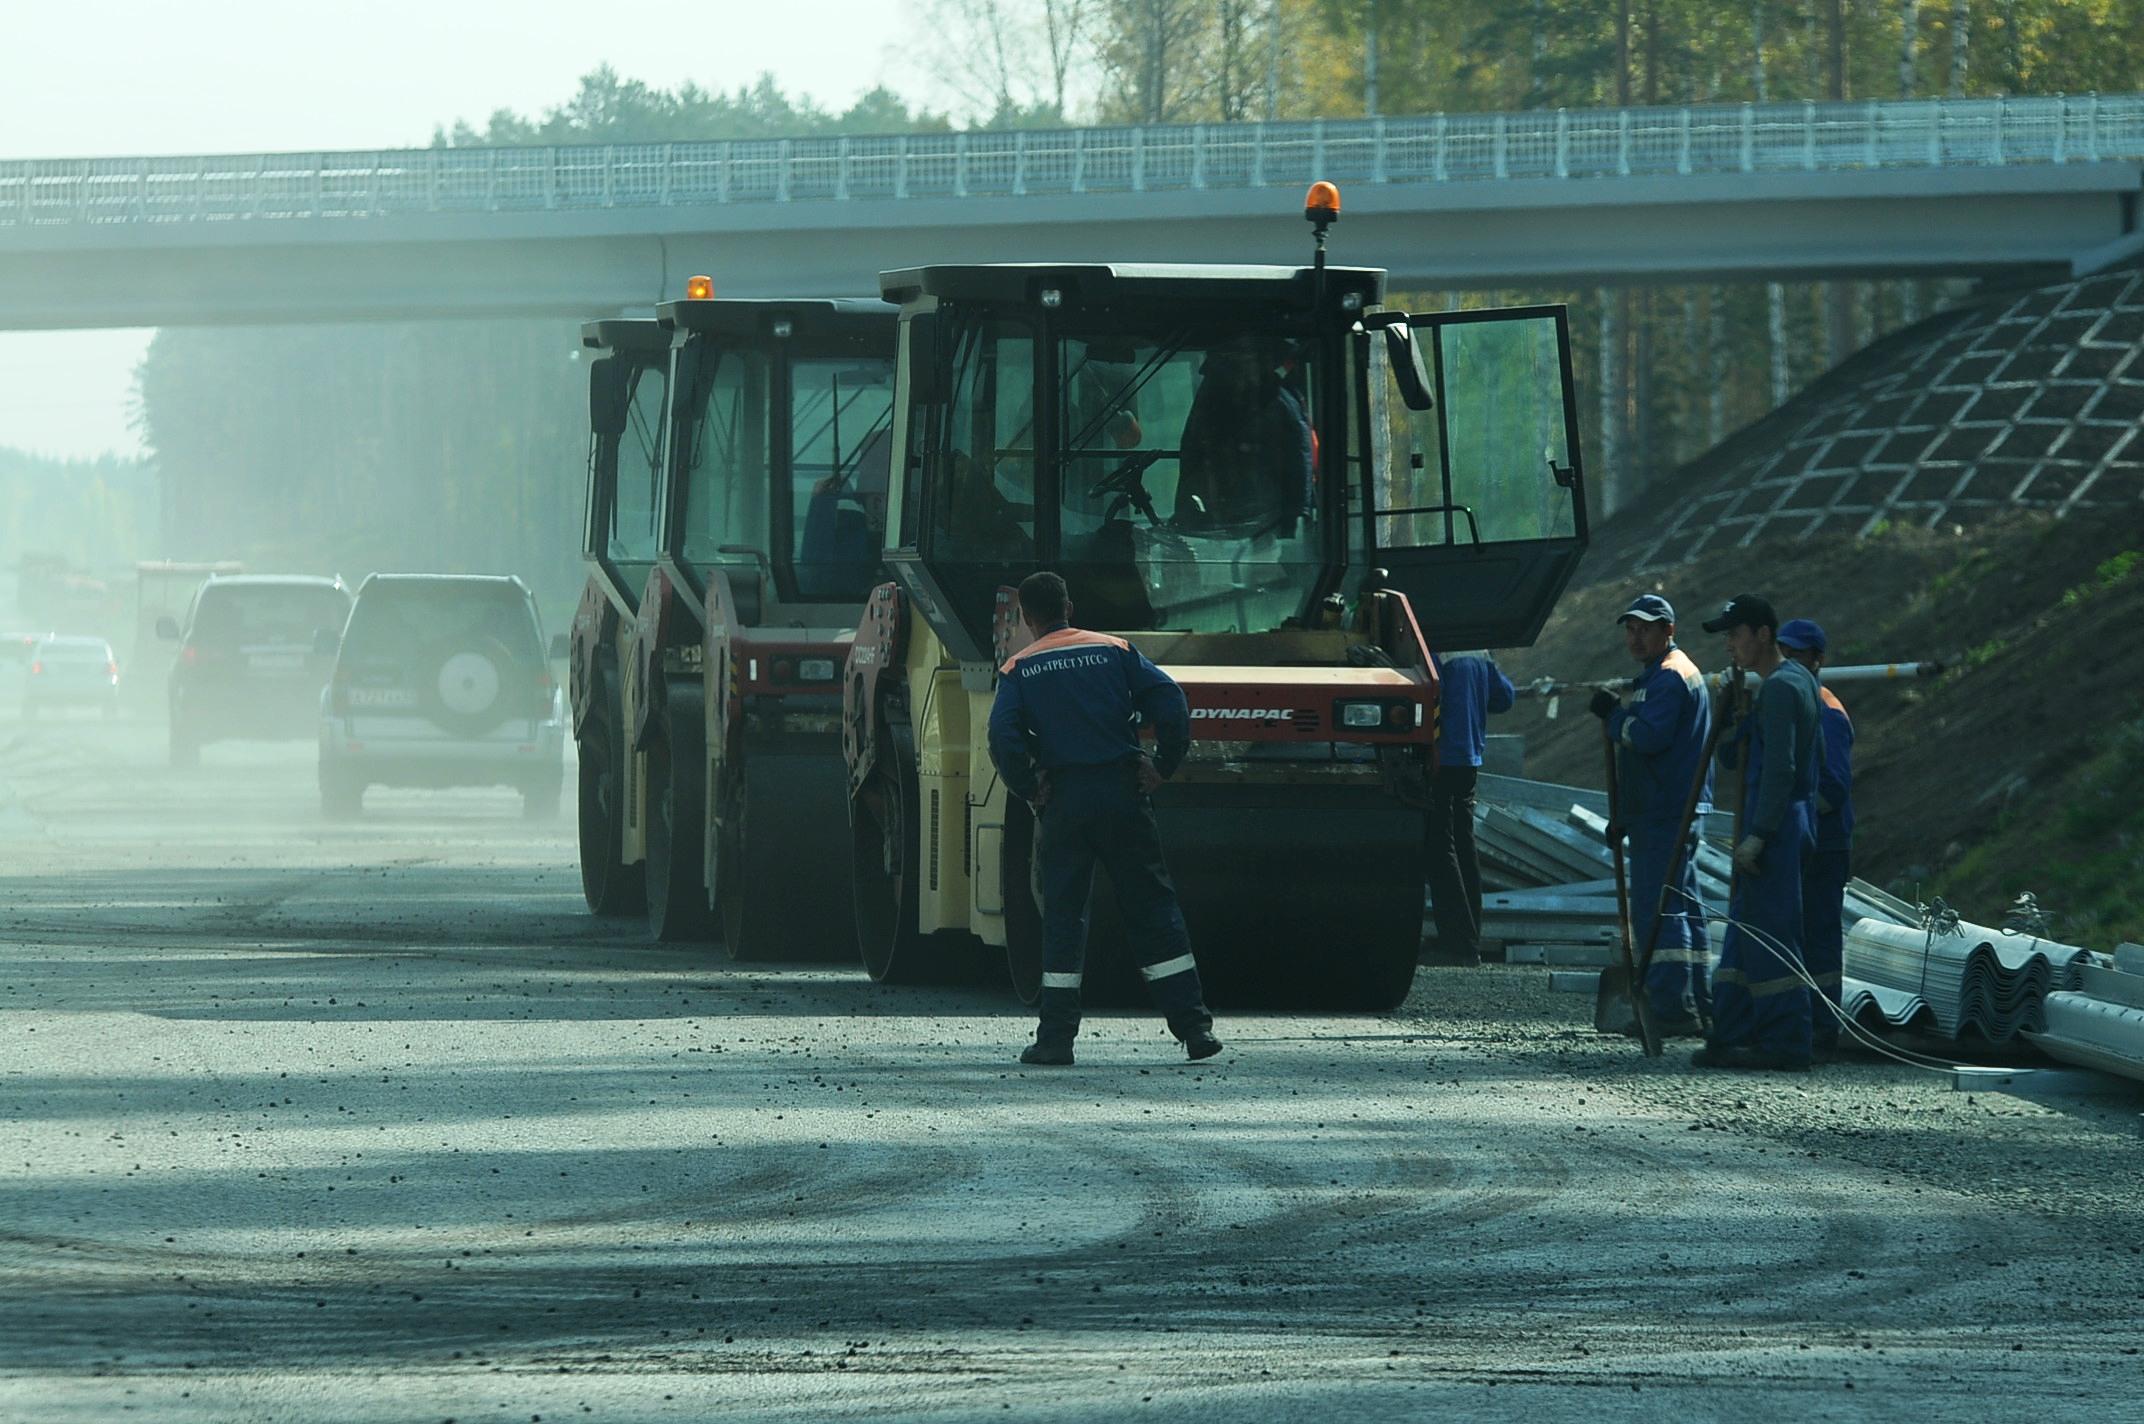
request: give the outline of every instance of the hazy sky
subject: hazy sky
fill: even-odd
[[[710,88],[735,88],[767,70],[788,90],[840,108],[878,82],[914,91],[922,70],[895,46],[913,12],[905,0],[368,0],[2,0],[8,61],[0,92],[0,158],[422,146],[437,124],[464,117],[478,123],[499,107],[533,114],[570,96],[579,77],[602,62],[661,88],[690,79]],[[147,332],[0,333],[0,444],[72,456],[139,448],[125,418],[131,371],[147,342]]]

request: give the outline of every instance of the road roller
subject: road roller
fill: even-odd
[[[844,844],[846,785],[839,753],[841,667],[868,594],[880,577],[890,448],[895,310],[878,300],[725,300],[695,277],[685,298],[659,304],[654,324],[668,345],[654,482],[646,500],[648,567],[629,616],[618,609],[616,713],[625,762],[617,856],[640,865],[641,900],[658,941],[719,942],[734,960],[849,960],[856,956]],[[593,550],[627,504],[596,480],[589,543]],[[611,389],[598,428],[635,427],[630,390]],[[641,504],[632,504],[634,538],[641,538]]]
[[[1129,639],[1182,685],[1191,709],[1192,753],[1154,804],[1203,977],[1217,1002],[1380,1011],[1405,999],[1417,961],[1423,921],[1422,814],[1438,728],[1436,654],[1531,643],[1584,551],[1586,516],[1565,310],[1550,306],[1417,314],[1385,307],[1383,272],[1325,263],[1338,192],[1320,183],[1305,208],[1316,234],[1312,264],[1275,267],[1077,264],[927,266],[881,274],[882,296],[900,308],[885,581],[872,591],[842,681],[857,945],[870,974],[887,983],[991,972],[1032,1003],[1041,982],[1034,816],[996,777],[985,733],[998,670],[1025,644],[1012,587],[1038,567],[1067,578],[1079,625]],[[1089,984],[1134,984],[1112,892],[1099,884],[1090,911]]]

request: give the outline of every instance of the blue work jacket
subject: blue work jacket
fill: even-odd
[[[1840,700],[1827,688],[1820,688],[1820,731],[1822,743],[1822,760],[1817,779],[1817,848],[1821,850],[1850,850],[1854,823],[1851,762],[1854,731],[1849,715]]]
[[[1485,723],[1487,715],[1509,711],[1515,703],[1515,687],[1490,658],[1475,656],[1460,656],[1447,659],[1431,656],[1440,677],[1437,763],[1445,767],[1477,767],[1482,764],[1485,741]]]
[[[1711,708],[1700,670],[1684,651],[1672,644],[1660,658],[1650,661],[1633,681],[1632,696],[1608,716],[1607,728],[1618,749],[1619,804],[1615,811],[1622,824],[1665,824],[1672,834],[1700,769],[1711,728]],[[1696,813],[1702,818],[1713,802],[1713,776],[1708,768]]]
[[[1002,665],[988,724],[989,751],[1009,790],[1027,800],[1034,794],[1037,770],[1127,762],[1143,753],[1138,730],[1142,722],[1156,731],[1156,768],[1165,776],[1173,774],[1189,749],[1190,722],[1187,702],[1178,684],[1123,639],[1059,624]]]

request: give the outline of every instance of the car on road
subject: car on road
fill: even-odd
[[[374,575],[364,580],[341,638],[321,706],[319,780],[323,811],[333,817],[355,815],[369,786],[423,787],[506,786],[520,791],[530,817],[549,817],[559,809],[564,775],[564,702],[550,662],[566,656],[563,637],[546,642],[534,598],[518,577],[464,575]]]
[[[33,647],[23,683],[23,715],[28,720],[44,712],[77,709],[98,711],[108,718],[118,715],[119,669],[110,644],[101,637],[49,635],[38,641]]]
[[[35,648],[47,634],[9,631],[0,633],[0,695],[12,694],[19,698],[29,675],[29,668]]]
[[[317,720],[320,695],[334,658],[322,649],[322,636],[339,634],[350,612],[351,596],[338,577],[241,575],[209,578],[192,597],[184,624],[168,616],[157,619],[158,637],[180,642],[169,680],[170,761],[175,766],[196,765],[202,745],[221,740],[300,740],[311,734]]]

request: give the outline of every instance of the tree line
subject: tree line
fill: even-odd
[[[1121,0],[906,0],[916,39],[914,98],[883,86],[836,110],[765,79],[731,91],[656,88],[600,67],[560,104],[535,117],[504,111],[440,126],[438,146],[654,141],[1122,122],[1161,123],[1603,105],[1761,102],[2144,89],[2144,0]],[[516,321],[160,332],[137,374],[141,431],[163,475],[165,555],[243,558],[253,567],[482,569],[530,576],[554,611],[574,596],[585,446],[583,376],[571,323]],[[1588,456],[1608,508],[1632,500],[1651,479],[1755,418],[1853,349],[1962,293],[1953,283],[1670,285],[1604,290],[1404,294],[1412,305],[1556,299],[1573,303]]]

